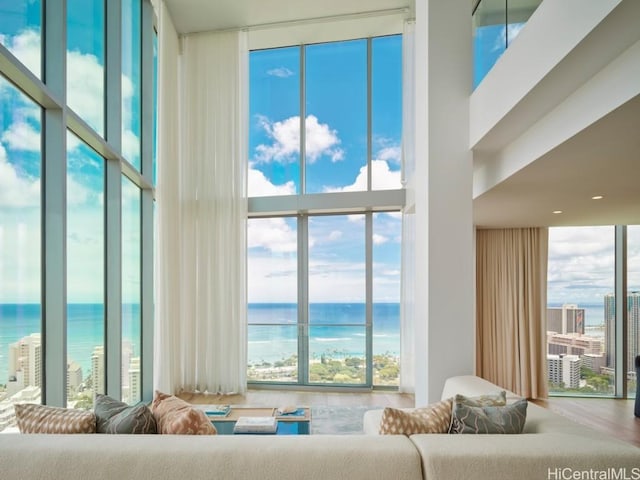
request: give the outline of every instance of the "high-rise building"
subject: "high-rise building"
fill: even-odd
[[[129,403],[135,403],[141,400],[140,370],[140,357],[133,357],[130,362],[128,370],[129,392]]]
[[[70,398],[76,394],[83,380],[82,373],[82,367],[77,363],[72,361],[67,363],[67,394],[69,398]]]
[[[97,394],[104,394],[105,392],[104,356],[104,346],[95,346],[92,355],[92,385],[94,396]]]
[[[42,387],[42,375],[41,338],[40,333],[32,333],[31,335],[24,337],[17,342],[9,345],[8,372],[8,382],[17,382],[15,386],[18,391],[26,386]]]
[[[575,304],[565,304],[561,307],[551,307],[547,308],[547,331],[551,331],[563,334],[574,333],[584,334],[585,309],[579,307]]]
[[[575,389],[580,387],[580,377],[581,359],[576,355],[547,355],[548,379],[553,384],[562,385],[566,388],[570,388]]]
[[[615,346],[616,342],[615,327],[615,295],[611,293],[604,296],[604,303],[605,343],[606,367],[613,369],[615,368]]]
[[[604,346],[602,339],[586,335],[582,335],[577,333],[563,334],[548,331],[547,336],[548,354],[562,354],[577,355],[581,356],[585,354],[601,354]]]
[[[627,351],[627,367],[626,372],[629,377],[629,374],[635,375],[635,356],[640,354],[640,291],[628,292],[627,299],[628,312],[627,321],[628,348]]]
[[[626,373],[635,372],[635,356],[640,354],[640,292],[635,291],[627,293],[627,331],[628,345],[626,363]],[[606,294],[604,298],[605,306],[605,343],[607,367],[615,369],[615,319],[615,294]]]

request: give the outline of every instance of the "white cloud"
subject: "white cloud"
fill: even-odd
[[[14,165],[9,163],[4,145],[0,144],[0,207],[35,207],[40,205],[40,180],[19,175]]]
[[[614,229],[610,226],[604,227],[573,227],[551,228],[549,234],[548,275],[548,303],[602,304],[605,293],[612,293],[614,286]]]
[[[41,152],[41,137],[40,132],[36,130],[33,126],[28,123],[19,120],[10,125],[9,129],[4,131],[1,138],[12,150],[20,150],[34,152]]]
[[[262,163],[273,162],[290,163],[297,160],[300,152],[300,116],[294,116],[282,121],[272,122],[264,117],[259,117],[260,125],[272,141],[270,145],[261,144],[256,147],[256,154],[255,161]],[[331,129],[328,124],[321,124],[314,115],[308,115],[305,121],[305,144],[306,158],[309,163],[314,163],[322,156],[329,156],[332,162],[341,161],[344,157],[344,151],[338,146],[341,142],[335,129]]]
[[[392,171],[389,167],[388,163],[384,160],[372,160],[372,184],[373,190],[377,190],[398,189],[402,187],[401,180],[401,171]],[[350,185],[342,187],[325,187],[324,192],[346,192],[367,191],[367,180],[368,168],[365,164],[360,170],[354,182]]]
[[[294,75],[294,72],[289,69],[285,67],[278,67],[280,68],[276,68],[268,70],[267,73],[269,76],[273,76],[281,78],[287,78]]]
[[[69,106],[83,119],[98,132],[102,132],[104,127],[104,71],[96,56],[89,54],[84,54],[78,51],[68,51],[67,56],[67,78],[68,82],[67,89],[68,94],[67,99]]]
[[[284,218],[268,218],[266,219],[256,219],[248,222],[247,236],[248,248],[263,248],[273,253],[289,253],[297,251],[297,233],[289,226]]]
[[[127,128],[123,133],[122,142],[122,152],[124,157],[130,162],[134,164],[139,160],[140,156],[140,140],[137,135]]]
[[[342,232],[338,230],[333,230],[335,231],[331,231],[328,237],[328,240],[331,241],[335,241],[340,239],[341,237],[342,239],[343,234]]]
[[[386,147],[381,149],[376,156],[376,160],[384,160],[382,161],[398,164],[401,162],[402,150],[400,146],[393,146],[391,147]]]
[[[3,36],[2,44],[31,71],[40,78],[41,72],[41,46],[40,33],[32,28],[21,32],[17,35],[13,37],[9,36]]]
[[[276,185],[270,182],[262,172],[256,169],[249,168],[248,173],[248,192],[250,197],[283,195],[291,195],[295,194],[295,185],[293,181],[289,181],[281,185]]]
[[[374,245],[381,245],[388,242],[389,240],[388,238],[382,235],[378,234],[373,234],[372,238]]]

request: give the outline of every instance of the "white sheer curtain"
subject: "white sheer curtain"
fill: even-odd
[[[161,31],[160,48],[160,68],[162,100],[159,107],[159,135],[158,210],[155,384],[157,389],[170,392],[185,390],[221,393],[243,393],[246,389],[246,218],[247,212],[246,183],[246,133],[248,57],[245,32],[228,32],[191,35],[183,38],[178,69],[173,48],[177,46],[175,35]],[[176,80],[179,88],[170,89]]]
[[[415,312],[414,307],[415,287],[415,220],[413,215],[407,211],[411,209],[412,205],[408,205],[403,213],[402,250],[401,319],[401,327],[400,391],[405,392],[413,392],[415,379],[414,370],[414,320]],[[414,93],[414,36],[415,24],[412,20],[405,23],[403,35],[403,157],[402,171],[403,186],[407,186],[412,179],[415,169],[414,140],[414,111],[413,104],[415,100]]]

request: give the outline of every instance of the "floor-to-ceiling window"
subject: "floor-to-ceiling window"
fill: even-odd
[[[554,227],[549,230],[547,337],[547,359],[550,393],[557,394],[620,396],[624,394],[622,387],[626,381],[627,396],[634,396],[636,383],[634,360],[638,353],[640,321],[640,278],[640,228],[636,226],[587,226],[583,227]],[[626,302],[623,296],[623,283],[626,279]],[[624,315],[626,315],[627,328],[623,329]],[[626,343],[626,355],[623,359],[623,347]],[[626,308],[618,308],[626,304]]]
[[[402,36],[396,35],[254,51],[250,52],[250,107],[248,261],[248,379],[255,382],[352,386],[397,385],[399,376],[400,274],[401,210],[404,200],[401,179],[402,88]]]
[[[149,0],[70,0],[55,2],[0,0],[0,251],[0,431],[15,424],[12,404],[25,401],[77,408],[91,408],[96,394],[105,393],[132,403],[151,395],[151,355],[143,356],[143,345],[152,339],[152,247],[154,160],[154,13]]]

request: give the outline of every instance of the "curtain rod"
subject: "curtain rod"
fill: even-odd
[[[369,11],[338,15],[323,16],[317,17],[300,19],[266,23],[248,25],[207,31],[192,32],[184,34],[180,34],[180,37],[202,33],[242,31],[248,31],[263,30],[275,28],[281,28],[302,25],[331,22],[353,20],[358,19],[404,14],[410,14],[411,10],[409,7],[403,7],[401,8]],[[408,16],[407,20],[412,20]]]

